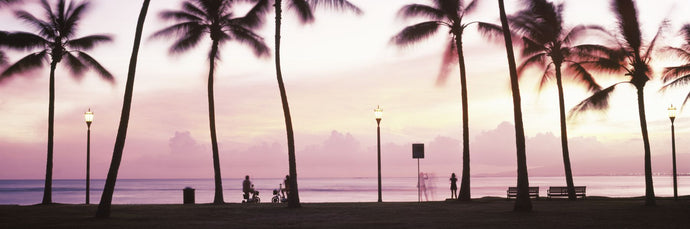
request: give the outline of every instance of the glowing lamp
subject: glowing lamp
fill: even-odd
[[[90,126],[90,125],[93,121],[94,116],[93,112],[90,111],[90,107],[89,109],[86,113],[85,111],[84,117],[85,121],[88,126]]]
[[[671,104],[669,108],[668,109],[668,114],[669,118],[673,121],[675,119],[677,112],[676,113],[676,108]]]
[[[381,106],[377,106],[377,107],[374,111],[375,117],[378,123],[382,118],[382,112],[383,112],[381,108],[379,107]]]

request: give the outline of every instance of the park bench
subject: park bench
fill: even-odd
[[[555,197],[566,197],[568,196],[568,192],[567,187],[563,186],[551,186],[547,191],[547,196],[548,198]],[[574,186],[576,198],[577,197],[586,198],[586,186]]]
[[[507,191],[507,197],[508,199],[512,198],[516,198],[518,190],[517,187],[509,187]],[[529,196],[531,197],[538,198],[539,196],[539,187],[529,187]]]

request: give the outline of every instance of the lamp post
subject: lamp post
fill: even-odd
[[[86,169],[86,195],[85,200],[86,198],[86,204],[90,204],[90,126],[93,121],[94,116],[93,112],[91,112],[89,107],[89,110],[84,114],[84,118],[87,125],[87,148]]]
[[[374,112],[377,123],[377,143],[378,173],[378,202],[382,202],[382,195],[381,174],[381,153],[380,132],[380,124],[382,117],[382,109],[378,105]]]
[[[674,126],[674,122],[676,115],[676,109],[671,103],[671,105],[668,109],[668,115],[670,119],[671,123],[672,141],[672,158],[673,178],[673,182],[674,200],[678,201],[677,188],[677,180],[676,165],[675,134]]]

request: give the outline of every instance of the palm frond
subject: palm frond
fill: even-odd
[[[433,35],[438,31],[439,22],[435,21],[428,21],[409,26],[405,28],[391,39],[391,43],[402,47],[412,45],[412,44],[428,38]]]
[[[540,76],[540,81],[537,89],[539,92],[543,90],[547,83],[554,78],[553,67],[555,66],[552,64],[548,64],[550,65],[547,65],[541,77]]]
[[[255,29],[261,27],[264,22],[264,15],[271,9],[270,4],[271,5],[269,0],[258,0],[254,6],[249,10],[245,16],[241,18],[239,23],[247,28]]]
[[[576,82],[584,85],[587,87],[588,91],[593,92],[601,90],[601,88],[593,77],[580,63],[574,62],[568,62],[566,69],[569,77],[566,77]]]
[[[521,55],[524,57],[534,55],[534,54],[547,51],[547,49],[544,44],[541,44],[535,41],[534,41],[527,37],[522,37],[522,43],[523,43]]]
[[[603,29],[603,27],[597,26],[591,26],[579,25],[574,27],[567,32],[562,39],[563,43],[566,44],[570,44],[575,40],[583,36],[587,31],[592,30],[596,30]]]
[[[169,50],[170,54],[178,54],[187,51],[197,46],[205,33],[203,31],[203,27],[195,27],[190,30],[185,34],[181,34],[181,37],[176,40]]]
[[[69,69],[72,74],[72,76],[78,79],[82,78],[84,74],[84,71],[87,67],[80,59],[69,52],[67,52],[64,59],[65,59],[64,65]]]
[[[638,21],[637,11],[634,2],[631,0],[613,0],[612,8],[617,17],[618,23],[619,28],[628,46],[638,55],[641,48],[642,37],[641,39],[640,25]]]
[[[114,83],[114,78],[112,74],[107,70],[98,62],[92,57],[86,53],[79,51],[77,51],[78,55],[78,57],[81,61],[83,63],[87,66],[92,69],[105,80],[110,81],[108,82]]]
[[[495,24],[483,22],[477,22],[477,28],[480,33],[482,36],[490,39],[496,41],[502,41],[503,37],[503,31],[501,26]],[[472,2],[476,2],[476,0],[475,1]]]
[[[230,29],[231,37],[242,43],[248,45],[251,49],[255,56],[260,57],[270,57],[270,48],[265,44],[264,39],[250,30],[239,26],[235,26]]]
[[[92,49],[95,45],[102,43],[110,42],[112,41],[112,37],[108,35],[90,35],[92,36],[88,36],[75,39],[71,40],[66,43],[68,47],[74,48],[80,50],[88,50]]]
[[[352,12],[360,16],[363,12],[361,9],[347,0],[306,0],[312,7],[312,9],[315,9],[321,7],[331,10],[347,11]]]
[[[534,55],[533,55],[524,60],[518,67],[517,69],[518,75],[518,77],[522,78],[524,72],[527,68],[539,66],[540,67],[546,67],[547,65],[547,61],[546,63],[547,57],[548,57],[546,53],[539,53]]]
[[[690,24],[687,24],[683,25],[681,29],[680,28],[681,34],[685,40],[686,45],[687,44],[690,44]]]
[[[661,92],[665,91],[670,88],[675,87],[682,87],[687,85],[690,84],[690,74],[686,75],[685,75],[666,80],[664,80],[665,85],[663,85],[660,89]]]
[[[189,36],[189,33],[193,32],[197,32],[202,33],[207,25],[203,25],[196,22],[184,22],[167,27],[156,32],[151,36],[152,39],[159,38],[168,38],[176,36]]]
[[[15,63],[9,66],[0,76],[0,82],[5,78],[30,70],[42,67],[44,63],[47,59],[47,50],[43,50],[43,51],[35,53],[30,54],[21,59]]]
[[[627,82],[620,82],[606,88],[602,90],[598,91],[575,106],[569,111],[569,119],[570,119],[584,112],[591,110],[604,110],[608,109],[609,105],[609,99],[616,86],[623,83],[631,83],[626,81]]]
[[[644,56],[643,59],[646,61],[648,61],[652,54],[654,50],[657,40],[661,38],[662,36],[663,31],[670,25],[670,21],[668,19],[664,19],[658,29],[657,32],[652,40],[648,46]]]
[[[79,3],[75,8],[72,4],[74,3],[73,0],[68,8],[69,9],[64,12],[65,16],[64,23],[61,30],[61,35],[68,38],[74,36],[76,29],[78,21],[82,18],[82,14],[89,8],[89,2],[85,2]]]
[[[15,32],[13,33],[7,33],[5,37],[4,46],[14,49],[21,50],[28,50],[36,48],[46,48],[51,43],[42,37],[38,35],[30,33],[22,32]]]
[[[455,39],[451,37],[448,42],[445,49],[442,62],[440,68],[439,75],[437,76],[436,85],[440,86],[444,84],[447,80],[449,75],[453,68],[458,62],[458,56]]]
[[[463,14],[467,14],[471,13],[477,8],[477,4],[478,0],[473,0],[466,6],[465,6],[463,10]],[[462,4],[461,2],[460,4]]]
[[[670,67],[666,67],[663,72],[662,82],[666,83],[669,81],[673,80],[685,75],[690,74],[690,63],[688,63],[684,65]]]
[[[578,62],[582,65],[585,66],[592,71],[604,73],[620,73],[624,71],[628,71],[628,69],[623,66],[620,61],[613,60],[609,58],[596,58],[593,60],[584,61]]]
[[[608,57],[611,59],[621,59],[622,57],[618,57],[620,53],[620,50],[614,50],[602,45],[594,44],[585,44],[581,45],[574,46],[569,48],[567,53],[570,55],[565,56],[567,59],[575,61],[576,60],[585,60],[603,57]]]
[[[407,19],[407,18],[422,17],[437,21],[442,20],[445,16],[444,12],[436,8],[427,5],[417,4],[410,4],[402,7],[398,12],[399,17]]]
[[[660,52],[661,52],[678,57],[681,60],[686,62],[690,62],[690,49],[687,50],[682,48],[672,47],[665,47],[660,50]]]
[[[314,17],[312,8],[309,3],[305,0],[293,0],[289,1],[288,9],[292,9],[295,10],[298,17],[301,23],[305,24],[310,23],[314,21]]]
[[[207,18],[208,16],[208,14],[203,10],[196,6],[190,2],[188,1],[186,1],[182,3],[182,10],[199,18]]]
[[[163,19],[164,20],[185,21],[191,21],[199,23],[203,22],[203,19],[198,16],[191,13],[180,11],[167,10],[159,13],[159,18]]]
[[[49,38],[54,38],[58,35],[57,34],[56,28],[53,27],[51,23],[42,20],[37,18],[31,14],[25,11],[16,11],[15,16],[19,19],[27,23],[31,26],[38,30],[40,35]]]

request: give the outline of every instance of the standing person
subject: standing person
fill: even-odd
[[[286,175],[285,178],[284,182],[284,186],[285,188],[280,191],[284,194],[282,195],[286,196],[289,195],[290,189],[289,182],[290,184],[290,179],[289,175]]]
[[[451,199],[456,198],[457,198],[457,180],[455,173],[452,173],[450,180],[451,182],[450,188],[451,192]]]
[[[245,179],[242,184],[244,195],[245,199],[249,199],[249,193],[253,193],[254,189],[253,190],[253,186],[250,180],[248,174],[247,176],[246,174]]]

